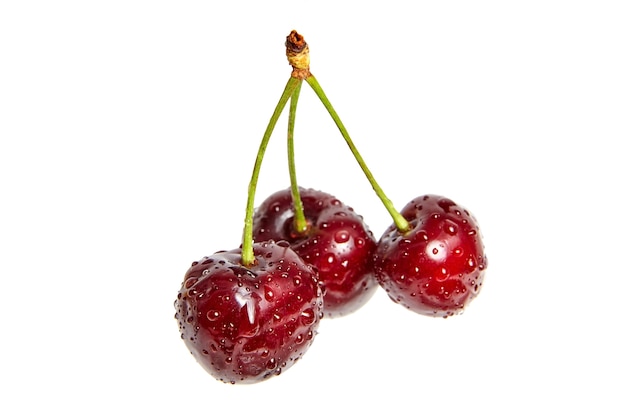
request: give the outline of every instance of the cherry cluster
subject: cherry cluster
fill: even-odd
[[[400,211],[396,210],[375,180],[315,77],[310,73],[308,46],[301,35],[292,30],[286,40],[287,56],[293,70],[261,142],[249,187],[242,245],[236,249],[218,252],[192,263],[185,275],[175,303],[176,315],[182,339],[198,362],[215,378],[227,383],[254,383],[282,373],[300,359],[312,344],[322,318],[336,318],[355,312],[369,300],[380,285],[393,301],[420,314],[436,317],[448,317],[460,313],[480,292],[487,262],[477,221],[466,209],[447,198],[435,195],[423,195],[412,200]],[[321,191],[299,187],[296,178],[293,138],[296,108],[303,80],[311,86],[332,117],[375,192],[394,221],[377,241],[361,215],[334,196]],[[275,125],[288,101],[290,102],[287,141],[291,187],[274,193],[254,209],[254,196],[264,153]]]

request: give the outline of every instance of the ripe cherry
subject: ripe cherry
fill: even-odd
[[[314,339],[322,315],[323,301],[315,269],[304,261],[290,248],[288,242],[270,242],[254,244],[255,264],[247,267],[241,265],[241,249],[219,252],[193,263],[187,272],[175,302],[176,314],[182,339],[198,362],[215,378],[228,383],[254,383],[279,374],[292,366],[307,351]]]
[[[300,255],[304,260],[317,268],[324,291],[324,317],[337,317],[346,315],[357,310],[369,300],[378,286],[374,275],[372,258],[377,245],[372,233],[361,217],[350,207],[331,195],[317,190],[300,188],[300,196],[308,228],[299,234],[294,227],[294,208],[292,195],[289,189],[276,192],[265,200],[255,211],[253,233],[255,240],[284,240],[289,242],[294,251]]]
[[[390,226],[380,238],[375,258],[375,269],[379,283],[385,289],[392,300],[418,313],[431,316],[447,317],[461,312],[478,294],[482,285],[487,263],[480,231],[475,218],[464,208],[444,197],[433,195],[424,195],[409,202],[400,212],[409,223],[410,229],[402,234],[395,225]]]

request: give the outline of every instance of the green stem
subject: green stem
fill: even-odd
[[[275,126],[287,102],[293,94],[298,85],[301,85],[302,81],[296,78],[290,77],[271,117],[258,150],[252,176],[249,184],[244,227],[242,247],[242,266],[252,266],[255,262],[253,247],[253,226],[254,202],[257,184],[261,166],[268,143]]]
[[[294,133],[296,110],[302,83],[299,83],[291,97],[288,124],[287,142],[288,154],[288,161],[291,189],[294,211],[294,224],[293,224],[295,233],[299,235],[305,235],[308,229],[308,224],[306,219],[298,185],[296,173],[294,142]]]
[[[317,80],[312,74],[305,79],[317,95],[327,110],[340,131],[351,151],[371,185],[375,192],[391,216],[398,230],[403,233],[410,229],[410,225],[406,219],[397,211],[390,200],[383,191],[376,181],[351,139],[346,129]]]

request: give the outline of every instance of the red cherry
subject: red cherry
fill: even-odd
[[[411,229],[403,234],[393,225],[386,230],[379,242],[374,262],[378,281],[392,300],[418,313],[431,316],[447,317],[461,312],[478,294],[481,288],[487,264],[484,247],[476,220],[466,209],[444,197],[433,195],[424,195],[411,201],[402,209],[401,213],[411,225]]]
[[[314,339],[322,313],[322,296],[315,269],[303,261],[286,243],[269,241],[253,245],[256,263],[248,268],[241,265],[241,249],[218,252],[192,264],[186,274],[175,305],[181,336],[195,358],[214,377],[224,382],[235,383],[255,383],[281,373],[292,366],[307,351]]]
[[[377,245],[372,233],[359,215],[350,207],[331,195],[317,190],[300,188],[300,195],[309,228],[304,234],[295,233],[293,200],[290,189],[279,191],[267,198],[255,211],[253,233],[255,240],[286,240],[303,259],[317,268],[324,291],[324,317],[337,317],[346,315],[358,309],[370,299],[378,286],[373,271],[372,257]]]

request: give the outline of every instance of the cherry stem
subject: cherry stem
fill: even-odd
[[[287,140],[288,158],[288,162],[294,213],[294,230],[297,235],[305,235],[309,228],[306,219],[298,185],[296,173],[294,142],[294,136],[295,118],[299,96],[301,89],[302,81],[296,87],[291,97],[288,124]]]
[[[242,247],[242,265],[247,267],[255,264],[255,260],[253,248],[253,226],[254,204],[256,189],[263,158],[272,133],[277,122],[287,102],[293,94],[296,88],[302,84],[302,80],[290,77],[271,117],[258,150],[251,178],[248,189],[248,194],[245,217]]]
[[[398,230],[402,233],[406,232],[410,229],[410,225],[406,219],[396,210],[391,201],[385,194],[377,182],[358,151],[337,113],[334,109],[319,83],[313,75],[309,75],[305,80],[317,95],[334,121],[351,151],[371,185],[375,192],[391,216]]]

